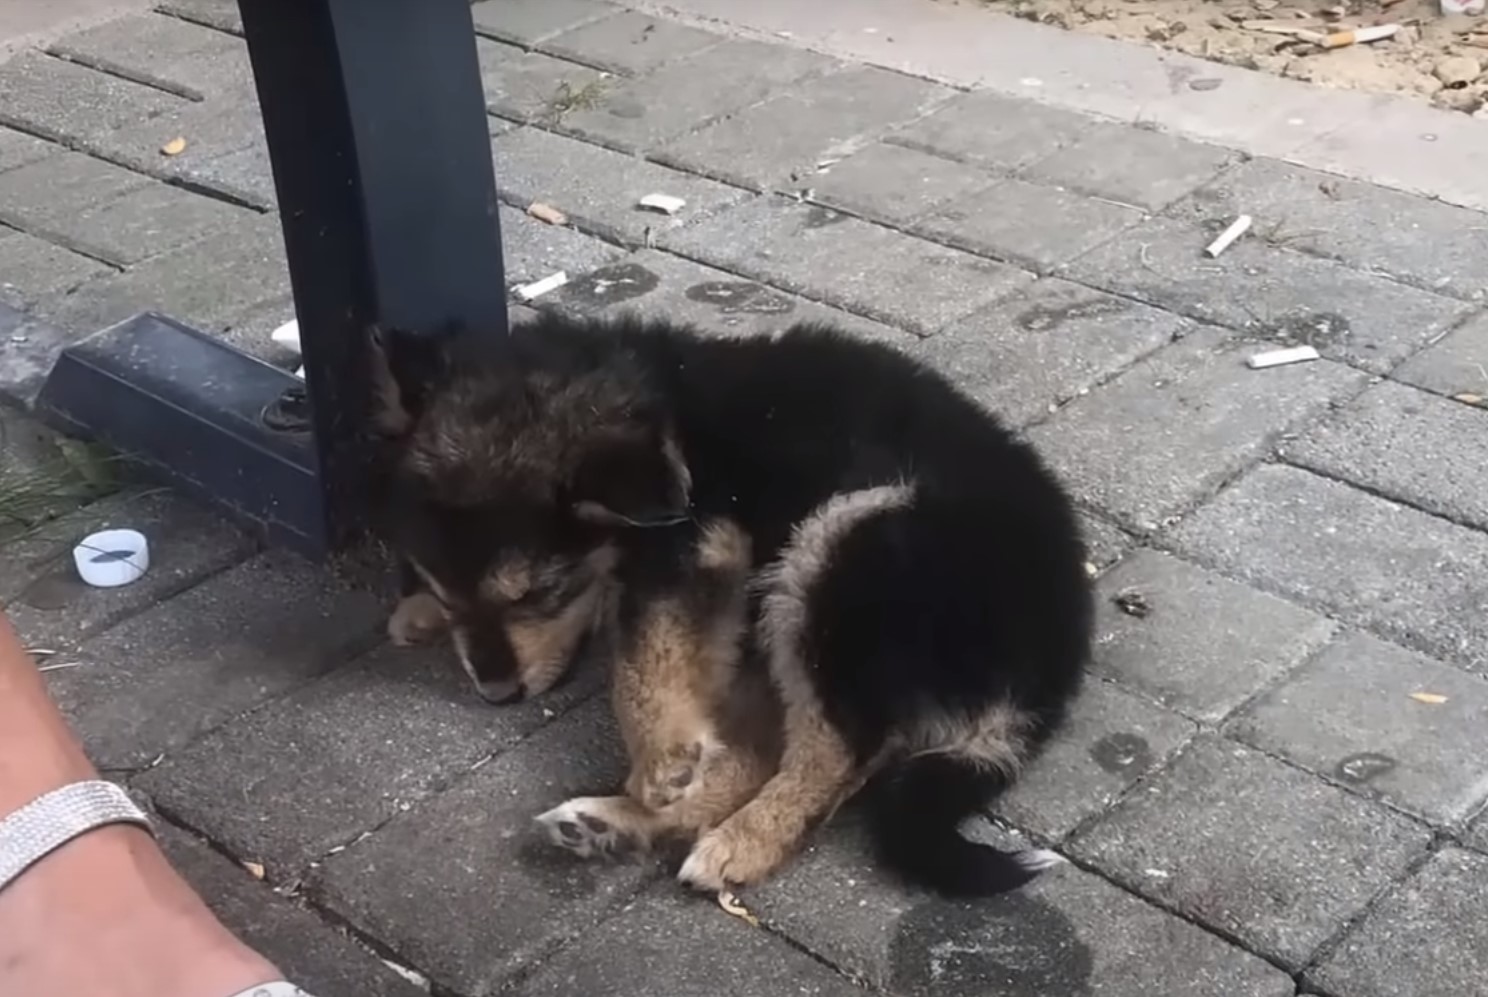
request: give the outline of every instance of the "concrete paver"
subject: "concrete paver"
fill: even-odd
[[[1158,552],[1143,549],[1129,556],[1100,579],[1094,671],[1197,720],[1214,723],[1321,648],[1334,631],[1334,625],[1318,614]]]
[[[573,796],[606,792],[623,779],[618,740],[605,703],[595,700],[482,767],[425,805],[399,816],[374,835],[328,858],[310,888],[350,923],[383,940],[438,981],[460,993],[490,994],[522,969],[588,931],[631,898],[653,873],[648,865],[587,862],[556,848],[534,830],[533,817]]]
[[[1481,470],[1488,465],[1488,408],[1466,404],[1396,384],[1381,383],[1334,412],[1299,439],[1281,448],[1284,458],[1326,475],[1354,482],[1374,492],[1407,503],[1464,524],[1488,530],[1488,489],[1483,489]]]
[[[1325,361],[1278,368],[1259,374],[1246,369],[1245,358],[1259,351],[1255,343],[1238,342],[1213,328],[1205,328],[1127,370],[1100,390],[1075,400],[1029,434],[1078,495],[1124,524],[1143,531],[1155,530],[1255,461],[1288,429],[1326,410],[1330,401],[1353,393],[1364,384],[1364,375],[1345,366]],[[1123,442],[1141,438],[1142,445],[1134,450]]]
[[[1031,275],[1018,269],[857,219],[828,208],[780,198],[755,199],[700,224],[665,235],[661,247],[733,272],[749,276],[923,336],[932,335],[947,324],[1029,282]]]
[[[926,997],[989,997],[993,994],[1098,994],[1111,997],[1184,997],[1196,993],[1268,997],[1289,997],[1293,984],[1283,972],[1188,923],[1143,902],[1097,876],[1063,866],[1023,890],[980,903],[949,902],[907,890],[870,863],[860,828],[841,822],[829,830],[781,877],[742,898],[771,928],[799,941],[810,951],[890,993]]]
[[[1228,723],[1228,734],[1287,759],[1368,796],[1383,799],[1440,825],[1462,822],[1488,800],[1488,689],[1476,676],[1356,632],[1341,639],[1278,686],[1257,698]],[[1423,703],[1419,697],[1442,697]]]
[[[1166,772],[1126,799],[1073,843],[1074,852],[1123,884],[1296,970],[1307,963],[1325,941],[1364,911],[1374,894],[1402,874],[1430,843],[1430,830],[1245,747],[1207,738],[1190,747]]]
[[[1387,997],[1408,992],[1466,994],[1481,986],[1480,957],[1488,943],[1488,923],[1478,915],[1488,898],[1488,857],[1448,848],[1434,857],[1416,876],[1385,898],[1318,968],[1306,975],[1326,992],[1371,997]]]
[[[479,0],[475,4],[511,286],[564,269],[571,282],[531,305],[585,314],[662,313],[720,335],[768,334],[794,321],[825,321],[916,355],[1032,438],[1073,487],[1099,583],[1095,663],[1069,725],[970,834],[1051,844],[1077,859],[1022,891],[980,903],[953,903],[921,895],[874,868],[849,805],[776,880],[745,893],[760,930],[677,888],[663,863],[589,865],[552,850],[530,819],[568,795],[614,789],[623,773],[597,672],[513,709],[479,704],[445,648],[378,648],[383,594],[344,589],[172,495],[132,491],[68,512],[38,532],[0,544],[0,598],[31,646],[55,651],[47,678],[102,765],[157,799],[171,853],[230,922],[316,992],[409,996],[412,985],[367,949],[429,975],[441,997],[588,992],[744,993],[1291,997],[1300,987],[1326,997],[1474,997],[1487,945],[1477,928],[1488,842],[1482,736],[1488,512],[1476,483],[1488,386],[1485,231],[1480,167],[1488,158],[1481,128],[1357,94],[1341,94],[923,0],[630,0]],[[233,0],[166,0],[21,44],[0,72],[0,393],[24,405],[63,344],[153,307],[275,361],[267,332],[293,314],[269,162]],[[87,591],[66,569],[71,542],[105,521],[145,527],[156,559],[148,578],[121,590]],[[1250,353],[1293,341],[1317,344],[1325,362],[1251,372]],[[1200,251],[1240,211],[1256,217],[1252,232],[1215,261]],[[532,200],[562,209],[571,225],[557,228],[521,214]],[[673,218],[637,206],[651,192],[688,200]],[[281,896],[217,853],[263,864]]]
[[[1171,539],[1179,551],[1259,586],[1276,591],[1407,644],[1481,672],[1488,671],[1488,622],[1480,610],[1488,601],[1488,582],[1480,568],[1488,554],[1488,536],[1301,470],[1271,466],[1255,471],[1175,529]]]
[[[874,69],[850,68],[797,85],[773,98],[664,147],[657,155],[671,164],[759,190],[809,188],[811,173],[824,161],[841,156],[902,122],[912,120],[953,95],[953,91],[927,82]]]

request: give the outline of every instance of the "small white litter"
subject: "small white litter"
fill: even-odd
[[[568,276],[565,271],[559,271],[540,280],[515,288],[514,293],[524,302],[528,302],[542,295],[565,285],[568,281]]]
[[[669,216],[674,215],[686,205],[685,199],[660,193],[653,193],[640,198],[639,206],[665,214]]]
[[[137,531],[126,529],[104,530],[88,536],[73,550],[74,563],[82,580],[92,586],[102,588],[118,587],[132,583],[144,575],[149,567],[149,552],[147,539]]]
[[[1253,220],[1251,216],[1242,214],[1203,250],[1206,255],[1211,258],[1216,258],[1251,227]]]
[[[274,330],[271,334],[271,341],[297,351],[301,350],[299,329],[297,319],[292,319]]]
[[[1248,358],[1247,363],[1250,368],[1255,370],[1316,360],[1320,359],[1320,353],[1312,346],[1299,346],[1260,353]]]

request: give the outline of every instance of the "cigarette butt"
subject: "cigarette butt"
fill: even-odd
[[[1386,39],[1396,34],[1400,29],[1400,24],[1387,24],[1331,33],[1325,36],[1320,44],[1325,50]]]
[[[1236,240],[1250,228],[1253,220],[1251,216],[1242,214],[1213,241],[1205,250],[1205,254],[1211,258],[1216,258]]]
[[[557,208],[542,202],[533,202],[526,210],[528,215],[551,225],[562,226],[566,225],[568,220],[566,215]]]
[[[1257,370],[1272,367],[1316,360],[1320,359],[1320,355],[1316,349],[1310,346],[1295,347],[1265,352],[1250,357],[1247,361],[1249,368]]]
[[[515,288],[514,293],[524,302],[530,301],[567,283],[568,279],[566,272],[559,271],[543,279]]]

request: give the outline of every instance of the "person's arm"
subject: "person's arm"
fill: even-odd
[[[233,938],[169,864],[147,831],[122,823],[88,831],[38,861],[0,892],[0,994],[79,997],[225,997],[282,977],[271,963]],[[0,612],[0,819],[49,791],[79,781],[97,778],[97,773],[47,693],[43,681],[5,617]]]

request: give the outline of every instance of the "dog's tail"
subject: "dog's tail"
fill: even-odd
[[[897,760],[877,775],[865,794],[870,826],[881,861],[910,881],[950,897],[986,896],[1011,890],[1030,882],[1043,871],[1066,861],[1054,852],[1041,849],[1006,851],[970,840],[959,831],[964,820],[978,813],[1007,780],[1004,773],[955,754],[928,753]]]

